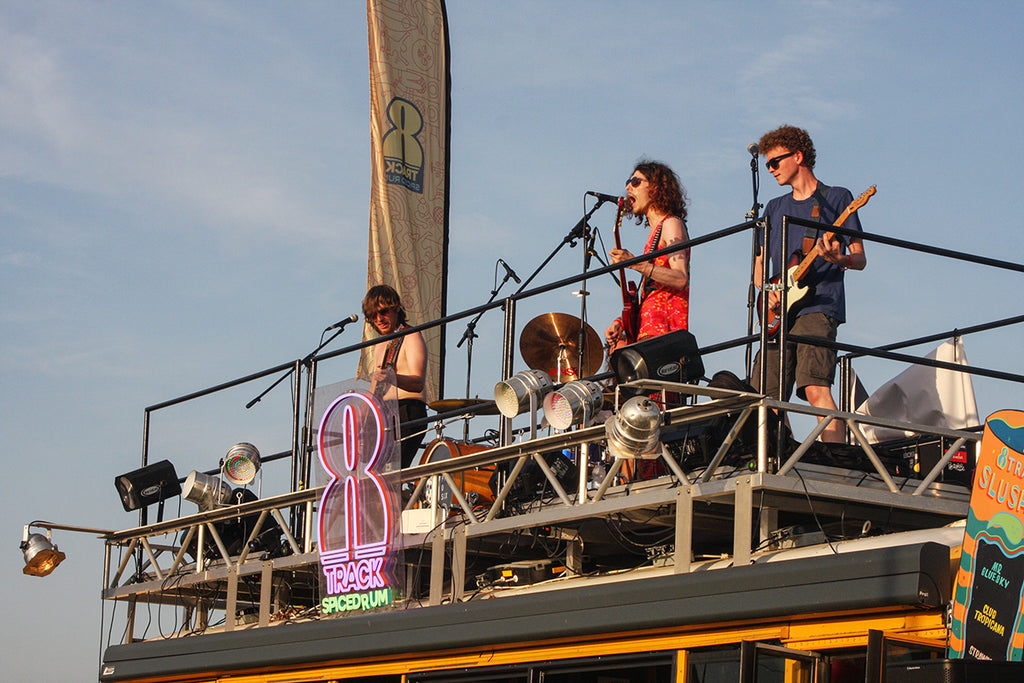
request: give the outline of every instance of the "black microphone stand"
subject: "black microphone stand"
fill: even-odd
[[[587,212],[583,216],[559,244],[523,283],[515,293],[518,294],[525,290],[529,285],[566,244],[575,247],[578,240],[582,241],[584,249],[583,258],[583,268],[584,274],[588,270],[591,258],[595,253],[593,249],[596,233],[590,227],[588,222],[593,215],[607,200],[599,197],[597,203]],[[583,280],[581,292],[581,321],[578,348],[581,354],[577,361],[577,365],[581,368],[586,338],[586,297],[588,293],[586,289],[586,280]]]
[[[301,360],[301,364],[308,367],[313,357],[322,349],[326,346],[344,331],[345,325],[341,325],[334,334],[325,340],[323,338],[323,334],[326,334],[326,330],[322,333],[321,342],[316,348]],[[248,403],[246,404],[245,408],[250,409],[279,384],[294,373],[294,365],[272,384],[266,389]]]
[[[472,374],[473,364],[473,340],[480,336],[476,334],[476,324],[480,322],[480,319],[489,308],[484,308],[466,325],[466,329],[455,348],[462,348],[463,342],[470,342],[466,347],[466,398],[469,398],[470,378]],[[498,295],[498,294],[508,281],[512,279],[512,272],[506,268],[505,273],[505,277],[500,284],[491,291],[486,303],[492,303]],[[498,282],[498,264],[496,261],[495,266],[495,282]]]
[[[754,268],[758,252],[758,230],[751,230],[752,237],[750,277],[748,288],[748,320],[747,333],[748,337],[753,334],[756,302],[756,286],[754,280]],[[746,215],[747,221],[758,221],[762,206],[758,201],[759,187],[759,177],[758,154],[756,150],[752,150],[750,163],[752,183],[753,205]],[[752,342],[747,342],[745,349],[745,371],[747,382],[751,380],[752,360]],[[766,260],[762,265],[767,266]]]

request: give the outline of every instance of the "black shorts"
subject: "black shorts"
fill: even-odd
[[[808,386],[832,386],[835,377],[836,351],[830,348],[809,344],[788,343],[786,351],[786,361],[787,373],[783,400],[789,400],[795,380],[798,398],[806,400],[804,388]],[[834,342],[837,335],[838,322],[823,313],[810,313],[797,318],[790,329],[789,333],[803,336],[820,338]],[[778,397],[779,358],[778,344],[768,345],[768,355],[766,389],[761,392],[773,397]],[[760,351],[754,363],[752,382],[757,389],[760,381]]]

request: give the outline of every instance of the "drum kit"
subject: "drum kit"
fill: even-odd
[[[598,372],[604,360],[604,349],[595,330],[575,316],[563,313],[545,313],[533,319],[524,327],[520,339],[520,352],[528,367],[550,374],[553,382],[562,383],[594,375]],[[488,450],[490,446],[456,441],[439,437],[427,445],[424,451],[413,460],[413,466]],[[466,471],[457,475],[457,481],[470,504],[490,504],[495,499],[488,483],[494,467]],[[478,398],[438,399],[427,405],[438,414],[464,411],[485,415],[498,415],[498,409],[494,402]]]

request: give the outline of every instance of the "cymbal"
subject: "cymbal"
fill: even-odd
[[[491,404],[487,407],[473,412],[479,414],[497,414],[498,410],[495,402],[477,398],[467,398],[463,399],[444,399],[433,401],[427,406],[436,412],[441,413],[465,409],[483,404]]]
[[[595,374],[600,368],[605,355],[599,337],[592,327],[585,325],[583,354],[580,353],[580,340],[581,320],[574,316],[562,313],[547,313],[533,319],[524,327],[520,339],[520,350],[524,360],[530,368],[551,374],[553,379],[566,381]],[[562,371],[559,379],[559,367]]]

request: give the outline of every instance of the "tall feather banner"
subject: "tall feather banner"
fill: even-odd
[[[450,122],[450,79],[447,17],[443,0],[367,0],[371,104],[372,176],[369,236],[368,285],[389,284],[399,292],[411,324],[419,324],[445,316],[447,287],[449,144]],[[441,328],[423,331],[429,357],[425,390],[428,402],[442,396],[444,332]],[[367,324],[365,334],[373,334]]]

